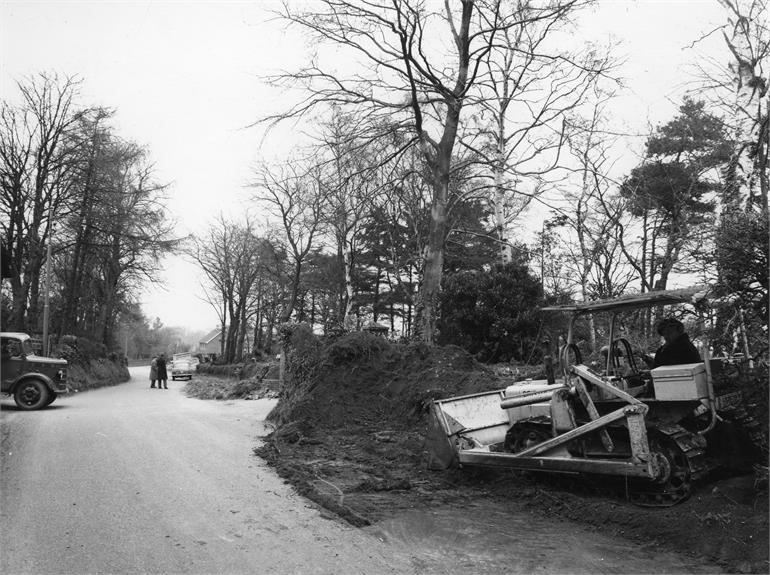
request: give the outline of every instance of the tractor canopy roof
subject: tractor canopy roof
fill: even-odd
[[[596,312],[611,312],[675,304],[696,304],[706,301],[709,289],[707,285],[702,285],[673,290],[664,290],[625,295],[615,298],[599,300],[556,306],[544,307],[542,311],[556,311],[577,314],[582,314]]]

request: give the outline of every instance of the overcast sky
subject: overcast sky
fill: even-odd
[[[159,182],[169,182],[169,205],[178,223],[179,237],[202,229],[217,213],[237,214],[247,207],[248,191],[245,186],[258,156],[281,154],[290,148],[294,138],[278,132],[260,149],[263,132],[247,126],[261,116],[281,108],[280,94],[266,87],[260,78],[281,68],[296,68],[305,55],[300,39],[283,31],[282,23],[271,20],[268,10],[272,2],[195,2],[187,1],[165,2],[45,2],[0,0],[0,90],[4,98],[15,99],[15,80],[38,71],[53,71],[66,75],[76,74],[83,80],[81,102],[85,105],[100,105],[116,109],[114,124],[119,135],[147,146],[154,161]],[[627,92],[616,104],[616,122],[634,130],[669,120],[675,112],[696,53],[688,48],[692,42],[724,21],[724,14],[716,0],[603,0],[598,9],[582,17],[581,34],[591,40],[615,38],[624,42],[619,51],[628,58],[620,73],[627,79]],[[148,318],[160,317],[164,324],[206,330],[216,327],[217,318],[213,310],[200,300],[199,271],[178,257],[167,260],[160,278],[163,287],[148,288],[142,303]],[[699,50],[721,50],[716,37]]]

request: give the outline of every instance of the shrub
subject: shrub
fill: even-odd
[[[333,365],[341,365],[361,359],[368,359],[375,355],[380,354],[391,349],[391,344],[384,338],[365,332],[353,332],[344,335],[332,342],[325,351],[325,355]]]
[[[53,353],[65,359],[71,364],[78,364],[87,365],[92,360],[108,358],[107,347],[100,343],[92,341],[84,337],[80,337],[72,335],[64,335]],[[113,354],[117,359],[117,354]]]
[[[442,345],[453,344],[460,346],[484,362],[506,361],[526,361],[535,347],[539,320],[537,309],[543,302],[541,283],[531,275],[524,263],[515,262],[505,266],[495,266],[490,272],[459,272],[446,278],[441,296],[437,343]]]

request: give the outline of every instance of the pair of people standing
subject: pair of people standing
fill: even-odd
[[[158,389],[167,389],[167,370],[165,354],[161,353],[160,356],[153,357],[150,368],[150,374],[151,388],[155,388],[156,380],[158,383]]]

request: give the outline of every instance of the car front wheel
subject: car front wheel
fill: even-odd
[[[50,403],[50,392],[47,386],[41,381],[37,379],[32,379],[25,381],[18,386],[14,393],[14,399],[18,407],[23,410],[34,410],[42,408]]]

